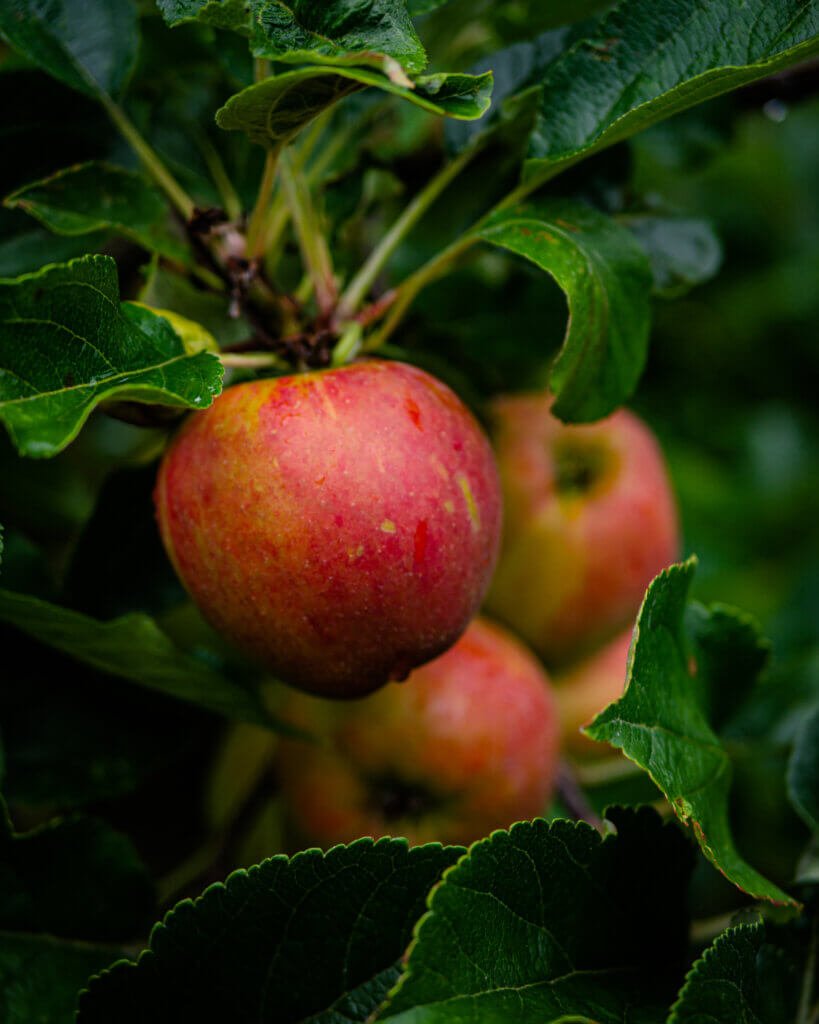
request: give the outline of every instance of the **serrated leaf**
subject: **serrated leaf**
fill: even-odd
[[[719,936],[692,968],[668,1019],[668,1024],[739,1024],[746,1021],[752,1024],[790,1024],[795,1021],[800,989],[798,965],[789,951],[767,942],[765,924],[758,923],[730,928]]]
[[[182,261],[187,260],[187,247],[179,240],[172,238],[165,227],[168,208],[163,196],[150,186],[141,175],[102,162],[91,162],[62,170],[42,180],[28,184],[8,196],[3,202],[6,207],[27,212],[50,230],[61,235],[81,235],[105,230],[108,234],[119,234],[132,239],[145,248]]]
[[[403,98],[430,112],[443,116],[468,119],[479,117],[489,107],[492,82],[491,75],[473,76],[460,74],[424,76],[415,79],[413,89],[397,84],[384,75],[366,68],[327,64],[304,68],[275,76],[235,94],[217,113],[216,120],[222,129],[246,131],[251,140],[276,150],[280,149],[317,116],[344,97],[370,85]]]
[[[252,19],[248,6],[247,0],[157,0],[158,6],[166,22],[173,27],[185,22],[196,21],[222,29],[236,31],[248,36],[251,32]]]
[[[819,706],[815,711],[803,721],[799,728],[788,768],[787,780],[789,796],[794,806],[810,828],[819,834]]]
[[[648,255],[651,265],[655,294],[665,298],[675,298],[684,295],[693,287],[707,281],[716,275],[722,263],[722,246],[711,225],[706,221],[694,218],[647,213],[630,215],[618,218],[635,236]]]
[[[635,628],[623,697],[604,710],[585,731],[594,739],[623,749],[625,755],[645,769],[665,794],[679,819],[692,828],[705,856],[730,882],[756,898],[793,906],[793,899],[747,864],[736,849],[729,822],[728,804],[732,772],[730,757],[709,722],[703,696],[720,685],[719,677],[705,678],[710,667],[706,658],[694,673],[689,665],[689,648],[682,633],[686,599],[694,571],[695,559],[662,572],[648,588]]]
[[[121,962],[93,980],[81,998],[77,1024],[175,1022],[182,1020],[227,1020],[239,1024],[275,1019],[278,1024],[349,1024],[366,1021],[399,975],[398,964],[429,890],[464,851],[434,844],[409,850],[405,840],[360,840],[347,847],[336,847],[326,854],[314,849],[290,858],[278,856],[252,868],[235,872],[224,882],[212,886],[195,901],[183,901],[152,931],[150,952],[144,952],[137,963]]]
[[[561,419],[574,422],[596,420],[610,413],[633,393],[645,363],[651,314],[650,303],[651,275],[646,254],[628,231],[600,212],[576,201],[546,198],[494,213],[476,232],[479,238],[525,257],[553,276],[567,295],[570,312],[564,345],[551,370],[550,386],[556,397],[552,411]]]
[[[74,1024],[77,994],[89,977],[117,959],[121,954],[116,947],[91,946],[85,943],[62,941],[45,936],[0,934],[0,1019],[6,1024],[34,1024],[41,1021],[50,1024]]]
[[[262,0],[254,10],[255,18],[262,31],[254,33],[254,54],[277,60],[302,61],[301,55],[311,51],[327,57],[345,57],[349,55],[385,55],[395,61],[407,72],[414,74],[421,72],[427,63],[425,51],[415,31],[404,0],[284,0]]]
[[[12,280],[0,280],[0,417],[21,454],[38,457],[52,456],[72,442],[97,403],[114,397],[181,408],[205,408],[221,390],[222,364],[216,355],[204,352],[188,356],[182,341],[167,321],[136,305],[120,304],[116,262],[107,256],[89,256]]]
[[[231,680],[202,661],[178,649],[150,616],[138,612],[103,622],[31,596],[0,589],[0,620],[14,626],[30,636],[104,672],[133,682],[233,719],[269,726],[275,724],[265,711],[258,693]]]
[[[0,7],[0,34],[12,47],[65,84],[89,96],[98,97],[102,94],[117,96],[122,90],[132,70],[137,54],[138,40],[137,7],[131,0],[4,0]]]
[[[563,166],[696,104],[806,59],[819,51],[819,5],[813,0],[746,0],[740,6],[733,0],[624,0],[608,14],[590,38],[580,42],[551,66],[543,80],[539,116],[531,137],[526,172],[528,178],[548,178]]]
[[[148,925],[155,910],[153,882],[129,839],[100,820],[87,817],[56,819],[28,833],[14,833],[3,802],[0,798],[0,931],[45,932],[61,937],[108,941],[132,938]]]
[[[406,972],[376,1019],[418,1024],[470,1021],[540,1024],[578,1018],[606,1024],[655,1021],[677,983],[677,971],[686,947],[685,885],[692,863],[691,849],[675,826],[663,826],[655,812],[646,808],[638,812],[619,809],[610,813],[618,831],[604,839],[589,825],[562,820],[519,823],[475,844],[431,894],[428,912],[420,922],[408,956]]]

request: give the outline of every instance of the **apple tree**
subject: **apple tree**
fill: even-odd
[[[819,0],[0,0],[0,638],[0,1021],[8,1024],[213,1021],[345,1024],[548,1024],[817,1024],[819,1020],[819,481],[816,328],[819,321]]]

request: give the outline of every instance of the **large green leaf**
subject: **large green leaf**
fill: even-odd
[[[303,128],[326,109],[344,97],[365,87],[373,86],[402,97],[428,111],[444,116],[469,119],[479,117],[489,107],[492,83],[491,74],[476,76],[458,74],[425,76],[415,79],[412,88],[397,83],[379,72],[366,68],[327,64],[308,67],[278,75],[249,87],[231,98],[216,114],[217,123],[224,129],[246,131],[252,140],[275,149],[283,147]]]
[[[651,272],[646,254],[631,234],[607,216],[572,200],[546,199],[499,211],[482,224],[477,233],[480,238],[525,257],[553,276],[567,295],[570,313],[563,347],[552,368],[549,385],[556,396],[553,412],[562,419],[573,421],[597,420],[611,412],[633,393],[645,363],[650,321]]]
[[[3,204],[8,207],[20,209],[30,214],[51,231],[63,235],[80,235],[104,230],[110,234],[120,234],[130,238],[147,249],[180,260],[187,259],[187,248],[181,241],[170,237],[166,227],[168,208],[163,196],[150,186],[141,175],[105,163],[91,162],[60,171],[47,178],[24,186],[7,197]]]
[[[71,87],[91,96],[103,94],[118,95],[126,83],[136,59],[138,43],[137,9],[132,0],[4,0],[0,5],[0,37],[5,38],[11,46],[58,79]]]
[[[0,930],[20,932],[46,932],[57,936],[101,941],[129,939],[140,934],[149,923],[155,911],[153,883],[129,839],[101,821],[86,817],[57,819],[28,833],[15,834],[8,819],[4,803],[0,799]]]
[[[796,1021],[801,988],[800,965],[794,955],[793,940],[785,945],[775,945],[767,939],[765,924],[759,923],[731,928],[719,936],[692,968],[668,1019],[668,1024],[741,1024],[791,1024]],[[801,961],[806,959],[803,948]]]
[[[0,1020],[7,1024],[73,1024],[78,993],[90,975],[100,971],[120,956],[118,949],[95,946],[82,942],[67,942],[44,936],[0,934]]]
[[[204,352],[188,356],[181,340],[165,319],[135,305],[120,305],[116,262],[105,256],[89,256],[12,280],[0,280],[0,416],[21,454],[32,456],[54,456],[74,439],[96,404],[111,397],[183,408],[205,408],[221,390],[222,364],[216,355]]]
[[[426,63],[426,54],[414,29],[404,0],[251,0],[250,4],[236,0],[157,0],[165,18],[172,25],[195,20],[252,34],[254,54],[279,61],[284,60],[302,63],[316,55],[334,58],[353,56],[363,63],[382,64],[385,55],[413,74],[421,71]]]
[[[601,713],[586,730],[593,739],[624,749],[625,755],[645,769],[667,797],[678,818],[692,829],[706,857],[735,885],[756,898],[790,905],[795,901],[751,867],[738,853],[732,836],[728,811],[732,772],[731,758],[708,720],[708,693],[717,690],[722,682],[714,664],[731,665],[724,648],[718,659],[694,646],[697,669],[691,670],[689,645],[682,634],[686,600],[696,564],[693,559],[662,572],[649,587],[637,620],[628,666],[624,696]],[[749,635],[745,632],[736,653],[739,658],[754,658],[745,650]],[[745,680],[750,687],[754,678]]]
[[[791,801],[807,823],[815,832],[819,833],[819,706],[815,711],[802,722],[798,731],[788,770],[788,788]]]
[[[138,612],[103,622],[28,595],[0,589],[0,620],[16,627],[34,638],[102,671],[234,719],[266,725],[272,724],[256,692],[229,679],[204,662],[178,649],[150,616]]]
[[[224,882],[212,886],[195,901],[183,901],[152,931],[150,952],[144,952],[137,963],[121,962],[92,981],[80,1001],[79,1024],[177,1023],[183,1020],[216,1020],[244,1024],[275,1020],[279,1024],[350,1024],[364,1021],[377,1007],[399,975],[399,961],[411,937],[413,925],[423,911],[427,892],[464,851],[434,844],[409,850],[405,840],[361,840],[347,847],[336,847],[326,854],[314,849],[290,858],[278,856],[252,868],[235,872]]]
[[[453,1024],[457,1022],[544,1024],[570,1019],[615,1024],[655,1021],[676,987],[686,939],[685,887],[692,861],[691,850],[674,824],[663,826],[654,811],[612,811],[618,834],[603,839],[590,825],[565,821],[520,823],[473,845],[468,855],[449,871],[430,897],[428,914],[421,920],[408,956],[406,972],[377,1019],[411,1024]]]
[[[543,79],[539,116],[530,140],[527,176],[550,177],[561,167],[628,136],[697,103],[802,61],[819,51],[819,3],[812,0],[694,0],[623,0],[601,23],[590,39],[580,42],[551,66]]]

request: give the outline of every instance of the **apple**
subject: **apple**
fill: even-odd
[[[528,642],[552,669],[601,645],[634,620],[649,582],[666,566],[677,559],[679,547],[676,505],[661,452],[651,430],[635,415],[623,409],[594,424],[566,426],[551,414],[551,398],[546,393],[499,398],[493,403],[494,439],[502,483],[505,521],[501,552],[486,604],[488,610]]]
[[[441,657],[415,670],[406,682],[389,686],[357,702],[337,704],[298,694],[288,697],[280,715],[312,735],[315,740],[285,739],[279,745],[278,764],[281,792],[290,833],[296,847],[312,844],[327,847],[363,836],[404,836],[414,844],[435,841],[466,844],[518,820],[534,817],[545,810],[556,773],[559,742],[558,712],[548,678],[534,656],[503,629],[477,618],[458,642]]]
[[[602,754],[611,754],[612,748],[607,744],[596,742],[587,737],[579,730],[588,724],[607,706],[622,696],[624,689],[629,653],[633,631],[630,627],[601,649],[555,676],[555,694],[560,711],[560,718],[563,742],[568,751],[579,756]]]
[[[159,471],[154,500],[162,539],[180,579],[209,622],[238,647],[289,684],[327,697],[350,698],[366,694],[442,653],[457,640],[476,611],[488,587],[499,544],[501,513],[499,478],[489,442],[463,403],[443,384],[415,366],[370,359],[335,369],[243,383],[228,389],[207,409],[190,416],[169,446]]]

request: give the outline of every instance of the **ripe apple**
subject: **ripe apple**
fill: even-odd
[[[556,772],[559,738],[557,711],[549,680],[535,658],[511,635],[484,620],[475,619],[459,642],[439,658],[415,670],[404,684],[389,686],[357,703],[333,704],[296,693],[289,697],[280,714],[317,738],[314,742],[290,738],[280,743],[278,758],[281,791],[291,834],[297,845],[315,843],[327,847],[363,836],[401,835],[413,842],[469,843],[495,829],[544,812]]]
[[[364,695],[444,652],[461,635],[484,596],[495,562],[500,535],[501,501],[497,470],[489,443],[469,411],[449,389],[425,372],[401,363],[371,360],[335,369],[240,384],[225,391],[211,407],[189,417],[167,450],[159,471],[155,500],[162,539],[179,576],[208,621],[236,645],[292,685],[327,697],[346,698]]]
[[[598,647],[634,619],[648,585],[656,574],[678,557],[678,531],[675,501],[659,447],[649,428],[635,415],[623,409],[592,425],[566,426],[550,413],[551,397],[543,394],[499,398],[493,405],[495,447],[501,476],[505,518],[501,554],[485,607],[528,642],[552,668]]]
[[[590,723],[599,712],[623,695],[628,658],[633,631],[630,627],[600,650],[583,659],[555,677],[555,694],[560,711],[560,718],[563,742],[569,752],[582,756],[611,753],[612,749],[608,744],[595,742],[581,733],[581,728]]]

